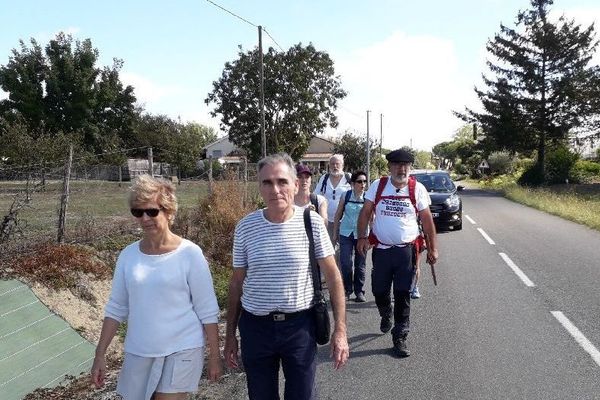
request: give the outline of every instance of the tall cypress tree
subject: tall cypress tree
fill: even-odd
[[[456,115],[468,121],[480,123],[486,136],[485,144],[488,149],[505,149],[515,152],[530,152],[537,149],[537,168],[543,177],[546,149],[549,144],[565,142],[568,138],[569,131],[576,128],[589,127],[593,120],[600,112],[598,97],[600,93],[600,69],[596,66],[590,66],[589,63],[598,45],[593,24],[585,28],[562,16],[555,22],[548,20],[549,6],[553,5],[553,0],[531,0],[531,9],[519,12],[516,21],[516,28],[511,28],[501,24],[499,32],[485,46],[491,57],[487,64],[494,77],[483,76],[486,90],[475,89],[483,108],[481,113],[467,108],[465,113]]]

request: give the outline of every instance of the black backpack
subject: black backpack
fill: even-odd
[[[321,194],[325,194],[326,190],[326,186],[329,178],[330,173],[326,173],[324,178],[322,184],[320,191]],[[347,172],[343,174],[346,179],[347,183],[350,183],[351,181],[351,174]]]

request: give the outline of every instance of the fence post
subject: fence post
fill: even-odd
[[[149,147],[147,151],[148,163],[148,172],[151,177],[153,177],[153,173],[154,169],[153,164],[153,151],[152,147]]]
[[[248,160],[246,156],[242,159],[244,160],[243,165],[243,171],[244,191],[243,202],[243,206],[246,207],[248,202]]]
[[[66,215],[68,203],[69,193],[69,188],[71,169],[72,165],[73,151],[73,146],[71,145],[69,149],[69,156],[67,160],[65,168],[65,172],[63,184],[63,192],[61,198],[61,202],[59,214],[58,229],[57,240],[59,244],[62,244],[64,241],[66,221]]]
[[[210,195],[212,194],[213,176],[213,169],[212,167],[213,163],[212,159],[213,161],[212,154],[208,159],[209,163],[208,186],[208,194]]]
[[[119,183],[118,186],[121,187],[122,185],[122,167],[120,164],[118,167],[118,179]]]

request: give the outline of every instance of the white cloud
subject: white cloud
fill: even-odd
[[[4,92],[1,88],[0,90],[0,100],[3,100],[8,98],[9,96],[7,92]]]
[[[366,109],[371,110],[370,131],[373,136],[378,138],[380,130],[379,114],[383,113],[383,147],[394,148],[412,144],[413,148],[428,149],[440,142],[449,139],[462,122],[452,115],[452,110],[462,110],[468,99],[473,98],[472,89],[473,84],[461,76],[458,60],[453,43],[448,40],[431,36],[409,36],[401,32],[397,32],[384,40],[369,47],[357,50],[348,57],[338,57],[337,67],[342,79],[343,85],[349,93],[342,103],[339,113],[340,123],[339,131],[349,128],[358,130],[362,132],[366,131]]]
[[[166,99],[166,98],[176,96],[184,91],[181,87],[174,85],[164,85],[156,83],[141,75],[122,70],[119,75],[122,82],[126,85],[130,85],[134,87],[134,92],[138,102],[143,103],[150,108],[154,108],[155,104]]]

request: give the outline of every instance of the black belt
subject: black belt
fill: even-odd
[[[241,311],[245,313],[250,317],[263,320],[270,320],[278,322],[289,320],[308,313],[311,309],[310,308],[304,310],[293,312],[285,313],[287,312],[273,311],[266,315],[255,315],[244,309]]]

